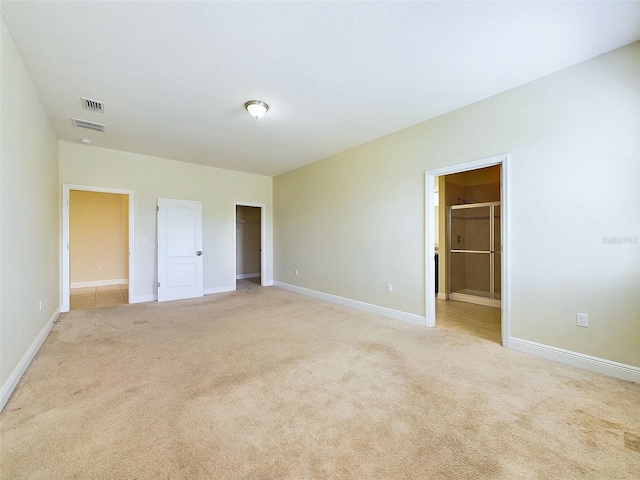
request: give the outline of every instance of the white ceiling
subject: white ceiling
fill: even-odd
[[[93,145],[258,174],[277,175],[477,101],[640,39],[640,2],[165,2],[2,2],[2,14],[60,139],[76,142],[87,136]],[[269,103],[270,111],[261,121],[252,119],[242,105],[253,98]],[[73,127],[71,116],[106,124],[106,134]],[[80,96],[105,102],[104,115],[82,109]]]

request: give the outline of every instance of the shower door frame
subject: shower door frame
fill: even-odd
[[[495,256],[496,250],[495,227],[495,206],[501,206],[501,201],[499,201],[449,206],[447,210],[448,259],[447,268],[447,286],[449,299],[454,300],[501,308],[501,300],[495,298]],[[485,207],[489,207],[489,250],[472,250],[452,249],[452,211]],[[478,295],[468,294],[453,292],[452,287],[452,274],[453,266],[452,259],[453,253],[465,253],[472,254],[489,255],[489,297],[485,297]]]

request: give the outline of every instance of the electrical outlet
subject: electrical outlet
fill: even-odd
[[[386,287],[386,291],[390,293],[394,290],[393,289],[392,284],[388,283],[387,283]]]
[[[103,266],[99,266],[98,269],[99,272],[103,272]]]
[[[43,304],[41,299],[39,302],[39,309],[41,312],[43,308]]]
[[[577,313],[576,316],[577,325],[583,327],[588,327],[588,315],[584,313]]]
[[[298,269],[295,270],[295,275],[298,276],[299,274]]]

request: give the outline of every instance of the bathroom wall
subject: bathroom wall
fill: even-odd
[[[450,278],[451,284],[447,279],[447,293],[450,293],[449,287],[451,286],[454,291],[458,291],[463,288],[466,283],[466,262],[458,261],[453,257],[451,265],[447,265],[447,271],[450,271]],[[463,176],[445,176],[446,194],[446,201],[447,213],[450,206],[461,204],[465,194],[464,189],[464,185],[454,182],[450,177],[454,177],[453,180],[462,181]],[[464,222],[454,222],[451,229],[450,243],[450,249],[454,250],[464,248],[463,239],[466,237],[465,226]],[[449,232],[448,219],[448,212],[445,218],[446,231]],[[450,258],[446,250],[446,262],[449,262]]]

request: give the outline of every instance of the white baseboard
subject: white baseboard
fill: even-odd
[[[44,341],[47,337],[55,322],[60,314],[60,308],[57,309],[35,339],[10,376],[0,389],[0,412],[1,412],[11,396],[17,385],[29,366]]]
[[[236,289],[235,285],[231,286],[217,287],[209,288],[205,288],[204,291],[204,295],[208,295],[218,293],[222,293],[229,292],[237,290]]]
[[[240,279],[257,278],[261,277],[261,273],[253,273],[249,274],[242,274],[236,275],[236,279]]]
[[[438,293],[437,296],[438,299],[443,300],[447,300],[447,295],[444,293]]]
[[[128,279],[110,279],[106,280],[93,281],[81,282],[74,282],[70,283],[70,289],[80,288],[93,287],[104,286],[117,285],[128,284]]]
[[[594,372],[607,375],[636,383],[640,383],[640,368],[633,366],[620,363],[605,359],[562,349],[517,338],[509,337],[509,348],[525,353],[534,355]]]
[[[426,321],[425,317],[396,310],[363,302],[330,294],[280,282],[274,281],[274,285],[294,292],[303,294],[331,302],[347,306],[399,320],[418,325],[426,326]]]
[[[263,280],[262,282],[262,286],[274,286],[274,281],[270,280]]]

